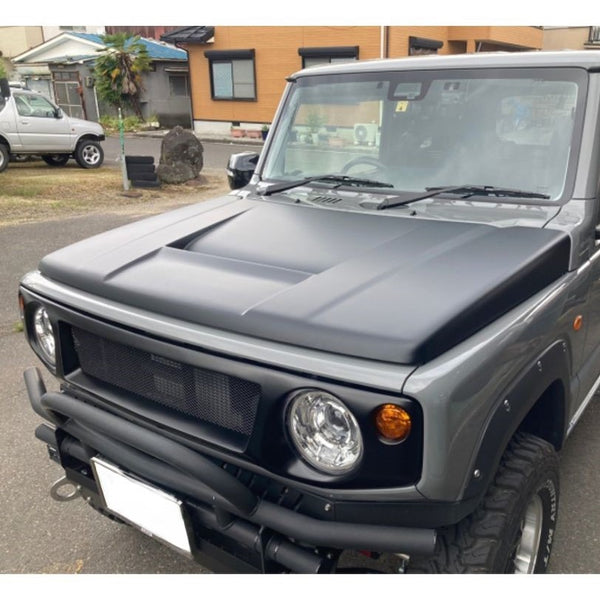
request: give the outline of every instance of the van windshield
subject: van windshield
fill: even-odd
[[[383,192],[416,192],[462,185],[503,187],[527,191],[552,200],[560,199],[565,189],[577,123],[583,110],[585,72],[577,69],[475,69],[456,71],[422,71],[300,76],[292,85],[262,169],[261,178],[266,181],[285,182],[327,174],[340,174],[390,184],[377,188]]]

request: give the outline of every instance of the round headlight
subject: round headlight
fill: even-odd
[[[33,326],[35,339],[38,347],[44,359],[54,367],[56,360],[56,346],[53,328],[48,313],[44,307],[40,307],[35,310],[33,321]]]
[[[302,457],[311,465],[324,472],[331,474],[343,474],[353,469],[361,458],[363,451],[363,444],[360,429],[354,416],[338,398],[326,392],[317,390],[307,390],[297,394],[292,400],[288,414],[288,426],[290,434],[296,448]]]

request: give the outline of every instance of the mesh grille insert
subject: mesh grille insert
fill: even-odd
[[[239,378],[193,366],[106,339],[74,327],[72,333],[74,347],[79,359],[80,367],[85,374],[190,417],[248,436],[252,432],[261,390],[258,384]]]

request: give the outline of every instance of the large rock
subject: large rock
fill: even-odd
[[[198,177],[203,167],[203,147],[200,141],[190,132],[185,130],[181,126],[177,126],[167,133],[162,142],[160,160],[157,169],[157,176],[162,182],[176,184],[183,183]]]

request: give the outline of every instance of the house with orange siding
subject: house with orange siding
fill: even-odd
[[[543,39],[543,28],[524,26],[203,26],[191,26],[177,29],[161,36],[161,40],[174,44],[188,53],[193,126],[196,133],[229,133],[236,130],[245,135],[258,136],[262,127],[271,123],[289,75],[305,67],[343,61],[401,57],[428,53],[451,54],[496,51],[541,50]]]

